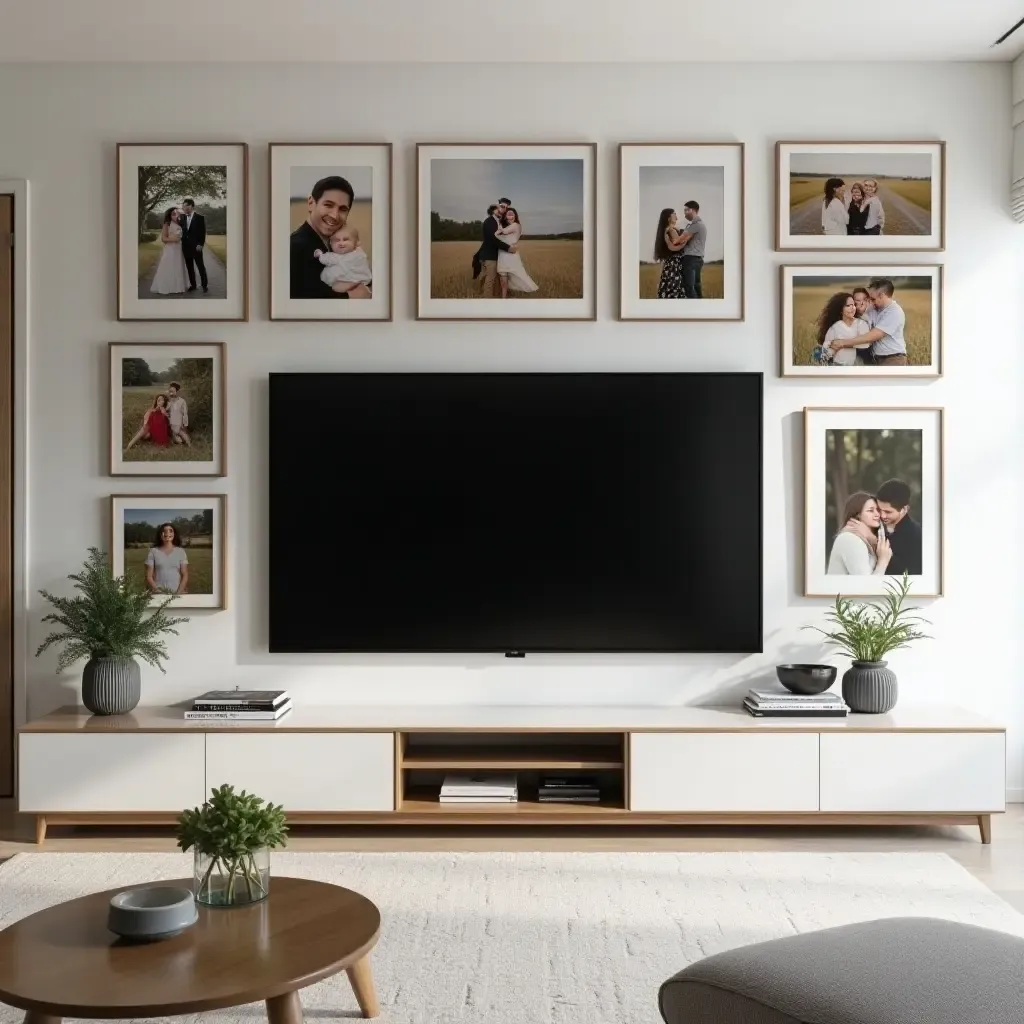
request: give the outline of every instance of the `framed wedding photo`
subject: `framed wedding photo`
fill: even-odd
[[[938,265],[781,266],[781,376],[837,379],[853,377],[939,377],[942,372],[942,267]]]
[[[423,144],[417,146],[417,319],[524,320],[596,320],[595,174],[597,144]]]
[[[945,142],[784,142],[776,144],[776,250],[905,251],[942,251],[945,245]]]
[[[119,320],[187,321],[248,320],[248,148],[246,144],[122,144],[117,144],[117,316]]]
[[[805,408],[805,595],[817,597],[884,595],[886,583],[909,573],[914,597],[942,596],[943,544],[943,410],[939,408]]]
[[[112,574],[132,576],[145,583],[155,596],[174,593],[180,597],[171,608],[225,609],[226,603],[226,495],[113,495],[111,499],[112,545]]]
[[[226,356],[224,343],[173,343],[137,344],[109,343],[110,476],[226,476]]]
[[[620,320],[651,320],[738,321],[744,319],[744,145],[740,143],[625,144],[620,144]]]
[[[390,320],[392,316],[392,147],[390,143],[351,143],[291,144],[271,143],[270,148],[270,319],[275,320]]]

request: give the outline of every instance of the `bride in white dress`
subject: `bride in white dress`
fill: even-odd
[[[179,223],[179,211],[172,206],[165,215],[161,233],[163,248],[150,288],[151,293],[160,295],[181,294],[185,293],[188,285],[186,268],[181,245],[182,229]]]
[[[540,288],[530,277],[526,271],[520,255],[499,249],[497,264],[497,271],[499,278],[502,298],[507,298],[509,289],[521,292],[535,292]],[[515,208],[510,207],[505,214],[504,224],[496,230],[495,234],[511,246],[515,246],[522,237],[522,226]]]

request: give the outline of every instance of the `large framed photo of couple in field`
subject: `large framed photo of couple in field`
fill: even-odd
[[[845,378],[854,377],[939,377],[942,372],[942,267],[938,265],[781,266],[781,375],[793,377]]]
[[[417,319],[534,320],[546,319],[596,320],[595,176],[596,144],[423,144],[417,146]]]
[[[945,244],[945,142],[777,142],[776,250],[905,251],[941,251]]]
[[[114,476],[226,476],[226,360],[224,343],[173,343],[137,344],[109,343],[110,474]]]
[[[276,320],[391,320],[392,314],[392,146],[388,143],[271,144],[270,149],[270,318]]]
[[[620,320],[744,320],[744,147],[742,143],[683,143],[679,144],[620,144]]]
[[[131,576],[144,583],[156,598],[168,594],[179,595],[172,608],[221,609],[226,608],[226,495],[170,495],[112,495],[111,500],[111,545],[113,574]]]
[[[246,144],[123,144],[117,144],[117,316],[119,320],[187,321],[248,320],[248,148]]]
[[[941,596],[943,585],[943,410],[939,408],[829,408],[805,408],[805,596],[867,596],[885,594],[885,583],[908,573],[916,596]]]

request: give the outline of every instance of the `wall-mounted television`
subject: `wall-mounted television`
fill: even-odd
[[[496,652],[759,652],[762,648],[762,377],[759,373],[275,373],[270,375],[269,530],[269,637],[272,652]]]

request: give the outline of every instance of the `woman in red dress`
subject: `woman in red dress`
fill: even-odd
[[[140,440],[151,440],[156,446],[168,446],[170,442],[170,434],[168,404],[166,395],[161,393],[155,397],[152,409],[146,411],[141,428],[129,442],[125,449],[127,451]]]

